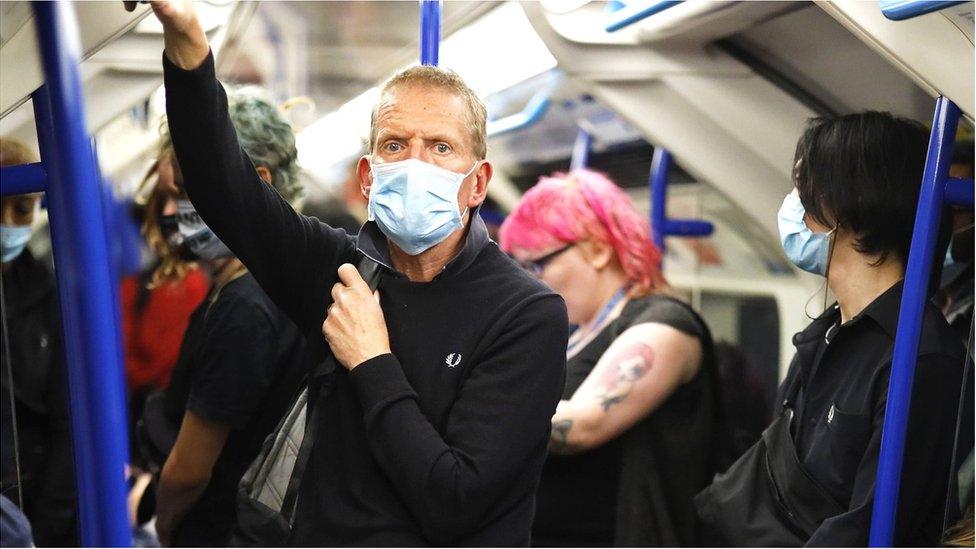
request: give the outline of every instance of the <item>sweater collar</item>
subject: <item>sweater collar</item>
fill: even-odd
[[[480,206],[472,211],[465,240],[460,252],[446,264],[439,276],[446,274],[451,275],[459,273],[468,267],[490,241],[486,224],[479,214]],[[391,272],[398,273],[393,267],[389,251],[389,241],[374,221],[367,221],[362,227],[357,237],[356,245],[359,252],[381,265]]]

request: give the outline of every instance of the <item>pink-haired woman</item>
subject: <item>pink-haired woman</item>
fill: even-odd
[[[649,223],[637,213],[627,195],[605,176],[585,169],[543,178],[528,191],[500,229],[500,246],[561,295],[566,301],[570,322],[577,327],[568,340],[566,386],[552,423],[550,451],[539,488],[532,543],[536,546],[689,545],[696,543],[693,496],[711,480],[717,407],[712,341],[705,323],[685,304],[672,296],[659,268],[660,252],[651,241]]]

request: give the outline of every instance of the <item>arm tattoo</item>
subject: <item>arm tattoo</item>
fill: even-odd
[[[628,397],[637,381],[641,378],[651,369],[655,353],[647,343],[638,342],[628,346],[611,358],[612,363],[608,364],[598,379],[596,386],[598,392],[596,396],[605,412]]]
[[[555,419],[552,423],[552,428],[549,447],[550,451],[558,453],[567,447],[569,432],[573,424],[573,420],[569,419]]]

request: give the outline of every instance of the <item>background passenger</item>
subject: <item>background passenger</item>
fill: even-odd
[[[291,403],[310,365],[303,336],[294,324],[271,302],[245,267],[203,223],[190,202],[184,198],[178,202],[177,225],[185,248],[213,272],[213,286],[205,301],[192,313],[169,388],[163,398],[164,415],[180,430],[159,477],[156,529],[163,545],[190,546],[226,546],[236,517],[237,483]],[[251,94],[239,92],[231,97],[230,112],[242,148],[254,159],[258,175],[287,201],[296,201],[303,191],[298,182],[294,134],[273,105]],[[165,157],[159,163],[160,184],[182,188],[182,174],[173,157]]]
[[[796,189],[787,196],[779,213],[781,240],[788,257],[800,268],[823,276],[838,301],[792,340],[798,349],[778,395],[777,418],[754,446],[695,499],[704,523],[718,538],[711,542],[745,546],[862,546],[867,545],[896,326],[929,132],[919,124],[884,113],[866,113],[812,120],[796,147],[794,178]],[[922,326],[902,474],[894,545],[937,545],[941,538],[963,362],[963,346],[934,306],[927,303]]]
[[[771,411],[763,392],[762,382],[751,367],[747,358],[737,346],[720,340],[715,345],[715,356],[718,378],[721,382],[721,401],[723,405],[724,425],[727,431],[731,455],[733,459],[741,455],[758,440],[770,421]]]
[[[151,265],[143,272],[123,279],[120,293],[125,361],[125,370],[130,412],[130,427],[137,424],[148,394],[168,387],[191,312],[203,301],[209,287],[209,277],[195,262],[187,260],[181,252],[176,216],[178,199],[181,191],[175,187],[171,177],[159,178],[159,163],[169,163],[173,153],[168,135],[164,135],[157,149],[156,160],[146,175],[136,199],[140,221],[140,230],[153,257]],[[134,446],[138,439],[130,428],[130,441]],[[140,455],[135,447],[130,457],[137,460]]]
[[[659,269],[660,253],[651,241],[648,222],[638,214],[624,192],[604,176],[586,169],[544,178],[527,192],[500,229],[500,245],[566,300],[570,323],[580,325],[568,339],[566,384],[552,424],[550,451],[539,488],[532,542],[536,546],[688,545],[695,544],[693,497],[711,477],[717,395],[712,343],[707,327],[689,306],[669,295],[669,288]]]
[[[178,199],[181,192],[169,180],[159,181],[159,163],[170,163],[173,152],[167,136],[154,164],[145,177],[137,199],[140,218],[140,231],[153,257],[151,265],[143,273],[123,279],[122,294],[127,387],[134,392],[163,389],[168,386],[171,373],[190,314],[205,297],[209,284],[207,273],[181,253],[176,219]]]
[[[25,248],[31,236],[31,226],[40,205],[41,194],[3,196],[0,200],[0,250],[2,254],[3,306],[5,337],[0,338],[0,354],[3,370],[0,378],[3,421],[2,470],[2,494],[19,504],[33,525],[34,539],[38,546],[78,546],[75,480],[68,410],[67,382],[61,337],[61,328],[56,289],[52,273]],[[38,157],[23,144],[15,140],[0,138],[0,167],[38,162]],[[17,485],[19,479],[24,501],[19,501]],[[12,389],[14,397],[13,409],[8,399]],[[12,441],[16,431],[16,446]]]
[[[964,342],[969,340],[974,308],[974,214],[972,208],[952,207],[952,221],[953,233],[942,274],[942,284],[936,299],[950,325],[960,336]],[[972,180],[974,176],[974,159],[973,140],[959,141],[955,144],[948,176]]]

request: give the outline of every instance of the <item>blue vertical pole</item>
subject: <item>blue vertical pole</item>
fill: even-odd
[[[888,547],[893,546],[902,466],[916,360],[927,293],[938,233],[947,177],[957,125],[960,113],[958,107],[944,97],[940,97],[937,101],[907,266],[893,355],[877,475],[869,543],[874,547]]]
[[[650,190],[651,197],[650,212],[650,219],[653,242],[663,254],[666,219],[667,179],[671,163],[671,155],[667,150],[661,147],[655,147],[651,163]]]
[[[579,128],[577,137],[573,147],[570,165],[570,171],[587,167],[589,151],[592,145],[592,137],[590,133],[581,127]]]
[[[124,479],[124,463],[127,450],[124,395],[119,356],[119,327],[109,262],[108,237],[96,169],[83,114],[83,95],[77,68],[81,53],[77,25],[69,3],[36,1],[33,5],[46,81],[45,88],[33,96],[42,160],[49,173],[48,197],[53,248],[63,317],[74,445],[83,544],[89,546],[127,546],[132,543],[126,512],[126,489]]]
[[[422,65],[428,65],[437,66],[439,59],[439,46],[441,35],[441,0],[420,0],[420,59]]]

